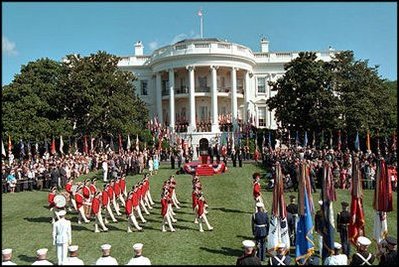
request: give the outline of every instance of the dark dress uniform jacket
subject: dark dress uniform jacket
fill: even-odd
[[[270,258],[270,265],[275,266],[280,265],[290,265],[290,262],[291,260],[289,255],[277,255]],[[276,257],[280,260],[278,260],[274,257]],[[281,263],[282,262],[284,263]]]
[[[256,237],[254,238],[262,238],[267,236],[269,231],[269,221],[268,214],[265,212],[255,212],[257,213],[253,214],[252,219],[253,235]],[[265,226],[258,227],[255,225],[263,225]]]
[[[355,266],[361,265],[365,265],[366,266],[370,264],[370,265],[374,262],[375,258],[376,257],[370,253],[366,251],[362,251],[364,252],[359,252],[355,253],[352,257],[352,260],[350,265]],[[370,256],[370,259],[368,261],[369,264],[366,263],[358,254],[360,254],[364,259],[368,259]],[[371,258],[370,255],[370,254],[371,254]]]
[[[261,262],[259,258],[254,255],[245,255],[245,254],[243,255],[237,259],[236,265],[261,265]]]
[[[398,261],[397,256],[397,251],[391,251],[381,256],[381,259],[379,263],[380,267],[382,265],[393,266],[397,265]]]

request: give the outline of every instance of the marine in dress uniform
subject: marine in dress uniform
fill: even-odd
[[[290,265],[291,259],[289,255],[286,255],[285,248],[286,250],[286,246],[284,243],[280,243],[277,248],[277,254],[271,257],[269,261],[271,266],[279,266]]]
[[[290,242],[291,244],[295,244],[296,242],[296,229],[298,214],[298,206],[295,202],[296,199],[295,196],[291,195],[290,198],[290,204],[287,206],[286,211],[287,209],[288,224],[289,228]]]
[[[77,245],[73,245],[68,247],[69,255],[64,263],[64,265],[84,265],[84,262],[80,259],[78,257],[78,247]]]
[[[107,244],[105,244],[101,246],[102,251],[103,255],[96,261],[95,265],[118,265],[118,264],[117,260],[110,255],[110,253],[111,245]]]
[[[397,244],[397,239],[391,236],[387,236],[385,240],[386,244],[386,251],[380,256],[380,260],[379,264],[380,266],[383,265],[392,266],[397,265],[398,261],[397,256],[397,252],[395,248]]]
[[[349,257],[350,253],[350,247],[348,233],[348,226],[350,222],[351,216],[348,210],[348,208],[349,204],[347,202],[343,201],[344,202],[341,202],[342,207],[342,211],[337,214],[337,229],[340,234],[340,238],[342,246],[342,250],[344,254],[348,257]]]
[[[331,255],[325,259],[324,265],[348,265],[348,258],[346,254],[340,254],[339,251],[342,247],[342,246],[340,243],[336,242],[334,242],[334,253],[335,254]]]
[[[233,148],[231,152],[231,157],[233,165],[233,167],[236,167],[237,163],[237,154],[235,149]]]
[[[11,261],[12,257],[12,249],[3,249],[2,252],[2,261],[1,265],[17,265],[17,264]]]
[[[125,265],[151,265],[151,261],[146,257],[145,258],[142,254],[143,244],[141,243],[137,243],[133,245],[133,250],[134,248],[135,256]]]
[[[264,207],[263,203],[259,202],[257,204],[256,202],[257,212],[252,215],[252,231],[258,247],[257,253],[257,257],[259,257],[263,262],[265,259],[265,239],[268,234],[269,230],[269,220],[267,212],[264,212]]]
[[[237,265],[261,265],[261,261],[260,260],[255,254],[256,254],[256,249],[255,251],[256,244],[251,240],[246,240],[242,242],[242,243],[244,247],[244,254],[237,259],[236,264]]]
[[[368,247],[371,243],[370,239],[367,239],[369,238],[363,236],[359,236],[357,240],[358,245],[357,249],[359,250],[352,256],[352,260],[350,264],[350,265],[354,266],[363,265],[372,265],[375,259],[375,256],[371,253],[367,251]]]
[[[102,227],[103,231],[108,231],[108,229],[105,225],[102,218],[101,209],[101,203],[102,201],[101,196],[101,192],[97,191],[99,192],[96,192],[92,201],[91,210],[93,214],[95,217],[95,227],[94,232],[98,233],[100,231],[98,227],[99,224]]]
[[[240,147],[237,151],[237,158],[239,163],[239,167],[242,167],[243,155],[242,150]]]
[[[56,250],[58,261],[58,265],[62,265],[65,261],[67,257],[68,245],[72,244],[72,234],[71,223],[69,220],[65,219],[66,211],[62,210],[58,213],[60,217],[58,221],[53,224],[53,229],[52,233],[53,239],[53,245],[56,245]]]
[[[54,265],[54,264],[48,261],[47,258],[47,253],[48,249],[47,248],[43,248],[38,250],[37,249],[36,255],[37,253],[37,259],[36,261],[31,264],[33,265]]]

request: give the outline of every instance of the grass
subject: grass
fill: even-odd
[[[101,255],[100,245],[107,243],[112,245],[111,253],[117,260],[119,264],[126,264],[133,255],[132,245],[138,241],[144,244],[143,254],[151,259],[152,264],[188,264],[192,265],[209,264],[235,264],[236,258],[242,254],[242,240],[252,238],[251,223],[251,215],[254,210],[253,206],[251,176],[253,172],[263,170],[251,164],[245,164],[243,168],[229,168],[227,173],[216,176],[201,178],[204,193],[210,207],[208,217],[210,223],[215,229],[211,232],[206,230],[202,233],[198,231],[198,225],[193,223],[194,216],[191,207],[191,175],[176,175],[177,185],[176,191],[179,200],[182,204],[182,209],[177,211],[176,233],[161,233],[160,196],[162,182],[175,172],[166,163],[161,166],[159,173],[151,178],[151,193],[156,204],[150,215],[143,215],[149,222],[142,224],[144,232],[126,233],[127,224],[125,216],[120,216],[118,224],[109,224],[110,232],[94,234],[94,223],[77,225],[77,213],[67,214],[67,219],[72,220],[72,243],[79,245],[79,257],[87,264],[93,264]],[[55,248],[52,244],[52,227],[50,223],[50,213],[47,208],[47,191],[36,191],[2,195],[2,248],[13,248],[13,261],[18,264],[31,264],[35,259],[35,251],[40,248],[45,247],[49,248],[48,257],[53,264],[57,262]],[[373,191],[365,191],[364,206],[366,221],[366,235],[371,237],[372,233],[374,214],[372,207]],[[397,237],[397,212],[395,204],[395,210],[388,215],[388,230],[391,235]],[[338,201],[334,203],[336,214],[340,209],[340,202],[344,200],[350,202],[349,191],[337,190]],[[266,206],[270,208],[272,193],[264,191],[262,193],[266,201]],[[142,176],[128,176],[127,182],[128,188]],[[314,195],[315,204],[319,198],[318,193]],[[369,250],[374,252],[375,248],[374,242]],[[89,177],[96,175],[101,177],[100,173],[96,174],[90,173]],[[98,181],[98,188],[102,188],[102,182]],[[290,193],[286,193],[285,197],[287,201]],[[393,199],[396,204],[396,192]],[[338,242],[339,235],[335,235]]]

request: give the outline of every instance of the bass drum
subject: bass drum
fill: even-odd
[[[54,198],[54,202],[57,208],[64,208],[66,204],[66,200],[65,196],[60,194],[61,195],[56,195]]]

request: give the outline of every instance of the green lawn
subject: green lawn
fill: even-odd
[[[87,264],[93,264],[101,254],[100,245],[106,243],[112,244],[111,254],[116,258],[119,264],[126,264],[133,255],[132,245],[137,242],[144,242],[144,255],[150,258],[152,264],[235,264],[236,258],[242,253],[241,242],[252,237],[250,218],[253,211],[252,187],[251,176],[254,171],[263,171],[251,164],[247,164],[242,168],[231,168],[224,174],[216,176],[202,178],[203,190],[210,207],[208,217],[210,223],[214,228],[213,232],[206,231],[202,233],[198,231],[198,225],[193,223],[194,216],[191,207],[191,175],[176,175],[177,185],[176,193],[182,205],[182,209],[177,211],[176,233],[161,233],[160,196],[162,182],[173,173],[168,164],[162,163],[160,172],[155,176],[151,178],[151,192],[156,205],[149,216],[143,215],[149,221],[143,225],[144,232],[126,233],[127,224],[125,215],[119,218],[119,224],[109,223],[110,232],[94,234],[94,223],[77,225],[77,213],[68,214],[67,218],[72,220],[72,234],[73,244],[79,245],[79,257]],[[57,263],[55,248],[52,244],[52,226],[50,222],[50,213],[47,208],[47,192],[41,191],[2,194],[2,248],[9,247],[14,249],[13,261],[19,264],[31,264],[35,259],[35,251],[39,248],[45,247],[49,248],[49,261]],[[372,208],[373,191],[366,191],[364,200],[366,220],[366,235],[372,235],[374,212]],[[397,212],[395,203],[395,211],[388,215],[389,233],[397,237]],[[336,213],[342,200],[350,201],[349,191],[337,190],[338,200],[335,204]],[[267,202],[266,206],[270,207],[272,193],[263,191],[263,195]],[[142,176],[128,177],[128,188]],[[314,198],[315,204],[319,198],[318,193]],[[102,182],[98,182],[98,187],[102,189]],[[287,201],[290,193],[285,193]],[[396,204],[396,192],[393,199]],[[340,239],[338,233],[335,238]],[[373,243],[371,250],[375,248]]]

